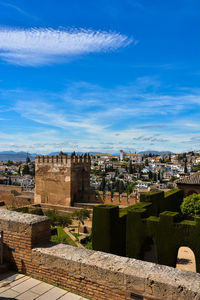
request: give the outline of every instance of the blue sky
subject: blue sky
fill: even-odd
[[[157,150],[170,150],[176,152],[200,149],[200,0],[170,0],[166,1],[154,0],[84,0],[59,0],[28,1],[22,0],[0,0],[0,151],[8,150],[46,153],[54,151],[76,151],[117,153],[121,149],[128,151]]]

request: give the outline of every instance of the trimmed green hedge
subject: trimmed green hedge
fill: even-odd
[[[164,193],[163,191],[151,191],[146,193],[142,193],[140,196],[140,201],[143,202],[151,202],[152,204],[152,208],[151,215],[157,216],[162,212],[166,210],[171,211],[175,211],[180,212],[180,206],[183,200],[183,191],[179,189],[174,189],[176,190],[171,190]]]
[[[165,200],[165,204],[164,205],[163,210],[168,210],[173,211],[180,212],[180,207],[183,200],[184,195],[183,191],[179,189],[174,189],[176,190],[170,190],[166,192],[165,192],[164,196]]]
[[[117,206],[105,205],[101,205],[94,207],[93,211],[92,242],[92,246],[94,250],[97,250],[111,253],[115,253],[117,246],[117,239],[118,231],[116,227],[117,222],[119,217],[119,209]]]
[[[143,259],[145,246],[153,241],[156,247],[157,259],[158,263],[175,267],[177,258],[178,250],[181,246],[187,246],[192,249],[196,257],[196,262],[197,272],[200,272],[200,217],[196,217],[194,221],[182,220],[179,212],[173,211],[182,202],[182,191],[178,190],[175,190],[165,193],[152,192],[142,196],[143,201],[137,204],[120,210],[115,206],[100,205],[94,208],[93,219],[93,232],[92,237],[93,249],[139,259]]]

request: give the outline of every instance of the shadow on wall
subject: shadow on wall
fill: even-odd
[[[157,253],[156,246],[152,238],[147,237],[144,242],[141,256],[143,257],[143,260],[154,263],[158,263],[157,257]]]

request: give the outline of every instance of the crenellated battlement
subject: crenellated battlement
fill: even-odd
[[[113,195],[108,190],[107,192],[99,191],[97,195],[97,202],[100,203],[111,205],[115,205],[128,206],[136,204],[138,202],[139,202],[138,196],[136,192],[129,195],[126,193],[119,194],[119,192],[114,192]]]
[[[73,163],[74,164],[90,164],[91,160],[90,156],[89,154],[81,155],[76,155],[74,154],[70,155],[62,153],[58,155],[48,156],[49,155],[36,156],[35,161],[36,164],[39,165],[48,165],[46,164],[55,165],[68,165]]]

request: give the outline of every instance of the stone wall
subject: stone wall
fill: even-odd
[[[35,203],[47,203],[55,205],[64,205],[68,206],[73,205],[74,202],[87,202],[89,198],[90,182],[90,160],[89,156],[69,156],[66,154],[61,154],[58,156],[37,156],[35,162],[35,169],[36,173],[35,180]]]
[[[96,202],[104,204],[108,204],[124,206],[128,206],[136,204],[138,201],[137,195],[135,194],[131,194],[129,195],[126,193],[119,194],[118,192],[114,192],[112,197],[111,192],[103,192],[99,191],[97,196],[97,200]]]
[[[4,203],[7,207],[17,207],[29,205],[33,203],[34,199],[34,193],[28,192],[23,192],[21,187],[17,186],[7,185],[0,185],[0,202]]]
[[[199,194],[200,194],[200,184],[187,184],[177,183],[178,188],[183,190],[184,194],[185,198],[186,197],[194,193]]]
[[[176,300],[200,300],[200,274],[189,272],[151,263],[105,253],[59,244],[49,244],[48,241],[50,237],[50,225],[47,217],[37,216],[2,210],[0,210],[0,230],[4,230],[4,258],[13,262],[19,271],[23,272],[54,284],[57,284],[74,292],[93,299],[100,299],[105,300],[109,299],[118,300],[132,299],[155,300],[167,299]]]
[[[31,256],[32,258],[31,249],[42,241],[45,242],[49,241],[50,237],[50,223],[48,217],[41,217],[34,215],[18,213],[13,211],[4,210],[0,210],[0,228],[3,232],[4,255],[4,259],[9,262],[13,262],[17,269],[22,272],[26,272],[27,265],[31,262]]]
[[[20,194],[22,193],[22,187],[20,186],[6,185],[0,185],[0,193],[1,191],[6,192],[10,192],[14,190]]]

